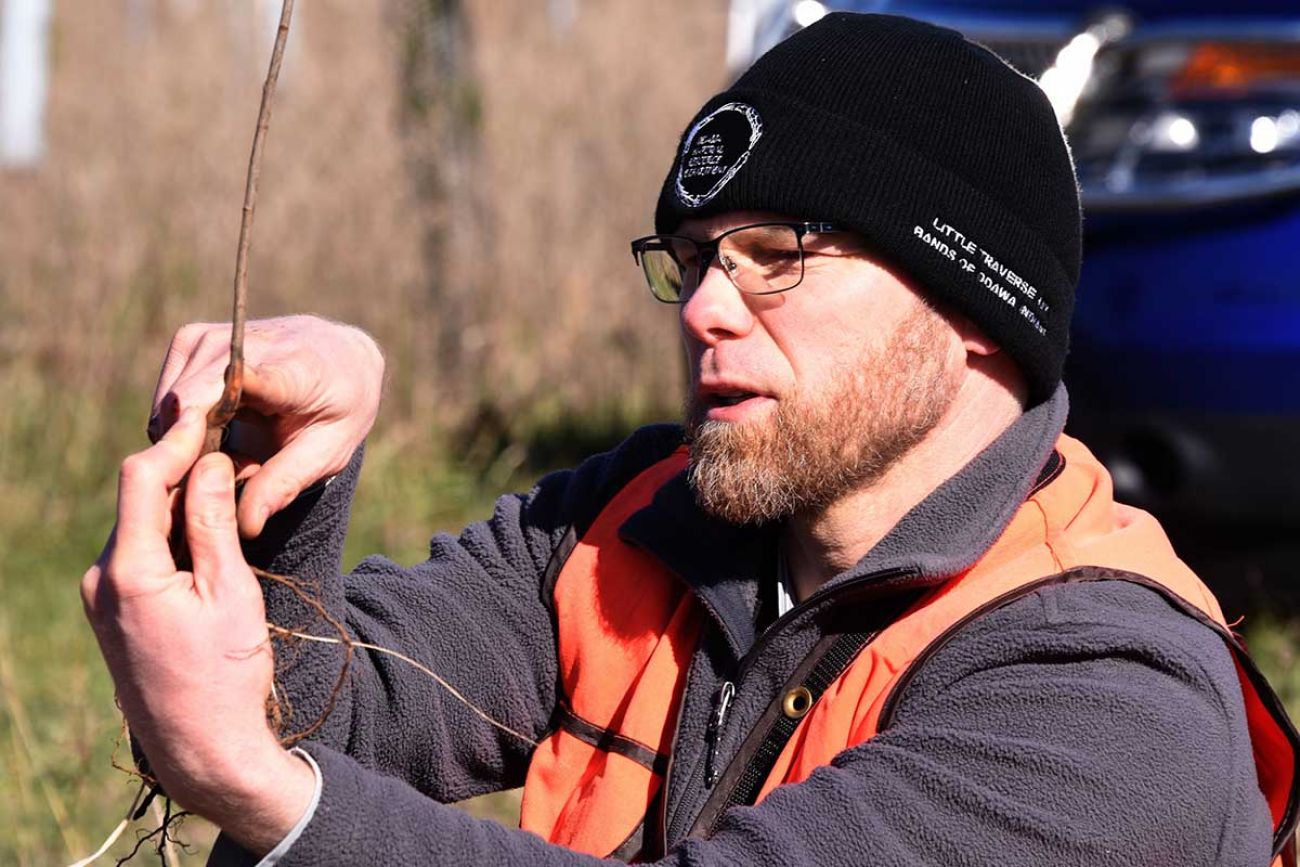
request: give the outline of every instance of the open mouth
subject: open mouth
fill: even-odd
[[[708,403],[713,406],[733,406],[755,397],[760,396],[755,393],[744,391],[716,393],[709,396]]]

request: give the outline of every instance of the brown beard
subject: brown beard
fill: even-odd
[[[688,477],[702,509],[733,524],[756,524],[782,520],[795,514],[820,512],[851,491],[868,487],[878,481],[892,465],[928,435],[954,401],[960,380],[945,364],[945,338],[948,327],[941,315],[923,303],[903,320],[882,348],[865,350],[855,367],[834,383],[834,392],[816,403],[800,396],[780,399],[770,421],[749,424],[701,421],[707,409],[692,398],[687,410],[687,436],[691,443]]]

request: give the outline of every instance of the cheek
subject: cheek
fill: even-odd
[[[879,337],[871,327],[865,327],[861,318],[855,319],[828,311],[801,325],[800,329],[783,332],[784,338],[777,341],[783,354],[788,361],[794,376],[801,382],[801,387],[823,377],[842,374],[846,370],[860,363],[871,341]]]
[[[699,379],[699,372],[700,363],[705,347],[682,332],[681,336],[683,352],[685,359],[689,383],[693,387]]]

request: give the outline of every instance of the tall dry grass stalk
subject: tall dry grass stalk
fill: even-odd
[[[654,198],[681,128],[701,101],[723,83],[724,1],[575,0],[576,18],[565,25],[534,0],[313,0],[299,4],[266,155],[250,272],[251,316],[307,311],[357,323],[376,335],[390,358],[385,408],[372,443],[354,535],[401,558],[417,557],[432,529],[470,514],[497,484],[516,483],[528,427],[588,411],[630,418],[675,408],[681,375],[671,309],[655,307],[636,275],[625,242],[650,227]],[[55,4],[46,160],[30,171],[0,170],[0,609],[12,629],[0,652],[5,708],[0,723],[0,863],[67,863],[116,823],[131,792],[106,762],[117,728],[111,688],[81,614],[75,585],[111,526],[116,467],[124,453],[142,446],[148,400],[167,339],[186,320],[225,318],[249,133],[273,33],[265,0],[67,0]],[[446,463],[435,431],[485,415],[499,428],[481,459],[488,485]],[[411,469],[439,465],[425,479]]]
[[[652,308],[638,284],[625,241],[649,228],[657,189],[684,121],[704,97],[722,83],[723,2],[583,0],[570,27],[557,29],[540,3],[315,0],[301,9],[301,27],[289,49],[251,269],[253,316],[309,310],[357,323],[376,333],[396,363],[393,402],[403,410],[454,416],[484,401],[511,415],[536,407],[579,412],[595,407],[674,408],[680,381],[671,311]],[[57,4],[48,124],[49,157],[33,171],[0,171],[0,365],[38,369],[42,379],[88,395],[137,394],[150,383],[168,334],[186,319],[223,317],[247,132],[271,35],[266,18],[230,2],[80,2]],[[421,40],[453,60],[412,76],[412,53]],[[454,38],[442,47],[418,28],[448,28]],[[78,447],[95,441],[83,430]]]

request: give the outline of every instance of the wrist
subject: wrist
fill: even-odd
[[[316,772],[306,758],[287,751],[276,744],[274,751],[248,763],[248,772],[228,790],[215,809],[205,815],[248,852],[260,858],[275,848],[295,827],[314,801],[317,787]]]

